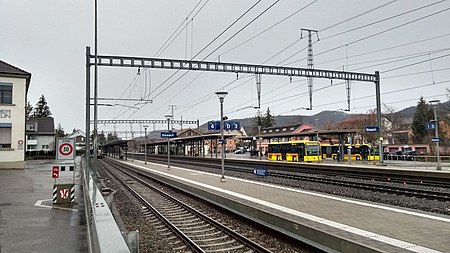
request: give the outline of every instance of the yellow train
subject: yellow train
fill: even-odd
[[[351,160],[366,160],[371,161],[380,159],[378,149],[372,147],[368,144],[344,144],[344,152],[343,159],[346,160],[348,159],[348,150],[351,146]],[[338,159],[339,144],[321,144],[321,153],[323,159],[330,158],[334,159],[334,160]]]
[[[274,142],[268,144],[268,160],[281,161],[297,161],[314,162],[329,158],[336,160],[338,160],[339,144],[322,144],[316,141],[300,140],[294,140],[296,141],[282,142]],[[372,161],[380,159],[378,149],[372,147],[368,144],[345,144],[344,149],[343,160],[348,160],[348,150],[351,146],[351,160]]]
[[[298,140],[293,141],[285,142],[276,142],[268,144],[268,160],[285,161],[301,161],[310,162],[322,160],[322,157],[320,153],[320,143],[316,141]]]

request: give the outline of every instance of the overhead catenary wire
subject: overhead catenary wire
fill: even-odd
[[[249,22],[232,35],[232,36],[225,41],[215,49],[202,59],[203,61],[227,43],[246,28],[255,21],[279,2],[279,0],[277,0],[268,7]],[[187,74],[189,72],[185,72],[183,75],[178,78],[165,88],[155,95],[154,95],[153,99],[154,99],[162,93],[169,88],[175,83]],[[226,29],[214,39],[206,46],[201,51],[197,53],[194,57],[200,54],[204,49],[210,45],[227,30],[238,21],[235,21]],[[256,4],[250,8],[247,12],[240,16],[238,20],[241,18],[256,5],[259,1]]]
[[[258,37],[263,34],[282,23],[287,20],[291,18],[300,12],[304,10],[319,0],[315,0],[295,11],[286,17],[277,22],[269,27],[260,32],[246,40],[233,47],[222,53],[219,55],[224,55],[244,45]]]
[[[358,57],[365,56],[372,54],[399,48],[417,44],[425,42],[429,42],[433,40],[438,39],[445,37],[450,36],[450,33],[449,33],[441,35],[432,37],[431,37],[406,43],[385,48],[375,50],[363,53],[348,56],[349,59]],[[317,65],[324,64],[343,60],[347,57],[342,57],[340,58],[334,59],[317,63]]]
[[[383,78],[383,77],[382,76],[382,78]]]
[[[165,45],[170,45],[179,34],[178,34],[177,33],[181,27],[185,24],[185,20],[183,20],[180,24],[169,37],[158,50],[155,54],[156,57],[160,56],[161,54],[168,46]],[[189,19],[188,18],[200,4],[203,0],[200,0],[194,7],[188,15],[187,15],[185,19]],[[207,0],[203,5],[192,18],[194,18],[203,8],[208,2],[210,0]],[[174,37],[175,34],[177,34],[176,36]],[[175,38],[172,38],[173,37]]]
[[[217,37],[216,38],[201,50],[196,55],[200,54],[201,52],[213,42],[215,41]],[[171,76],[164,82],[155,89],[155,90],[162,85],[169,79],[173,76],[175,75],[175,73]],[[168,88],[167,86],[163,91],[158,93],[155,97],[159,95]],[[373,8],[373,10],[378,9],[384,6],[383,4],[383,6],[379,6],[375,8]],[[169,87],[175,83],[176,81],[180,79],[179,77],[178,79],[171,83],[171,85],[169,85]],[[275,4],[278,2],[278,1],[276,2],[270,6],[268,7],[270,8]],[[365,14],[369,13],[367,12],[364,13],[358,16],[358,17],[364,14]],[[349,20],[350,20],[357,17],[352,17],[354,18],[348,19]],[[224,33],[220,33],[218,37],[222,34]],[[207,57],[212,54],[211,52]],[[215,52],[218,48],[214,51],[212,52]],[[396,1],[392,1],[390,2],[394,2]],[[261,15],[262,15],[261,13],[258,17]],[[258,1],[256,4],[259,3]],[[253,7],[254,6],[250,7],[253,8]],[[226,31],[228,29],[227,27]],[[185,74],[187,73],[186,71]],[[343,23],[342,21],[341,23]],[[195,59],[195,56],[194,57]]]
[[[318,56],[341,48],[346,46],[355,44],[368,39],[385,33],[402,27],[422,20],[442,13],[447,11],[450,10],[450,8],[445,8],[445,9],[423,16],[395,26],[372,34],[352,41],[342,45],[337,46],[327,50],[315,54],[315,56]],[[290,65],[298,62],[303,60],[305,59],[301,59],[285,64],[286,65]]]
[[[243,17],[254,8],[255,8],[255,6],[259,4],[262,0],[259,0],[256,2],[247,10],[230,25],[223,31],[218,35],[209,43],[198,52],[191,60],[198,56],[201,53],[215,41],[223,34],[228,30]],[[152,93],[146,96],[145,99],[149,98],[151,94],[160,88],[179,72],[180,70],[178,69],[171,75],[167,78],[154,89],[153,89]],[[153,97],[152,99],[154,99],[161,94],[179,80],[186,75],[190,71],[187,71],[179,77],[165,88]],[[138,111],[136,111],[131,114],[128,118],[130,118]],[[181,33],[182,29],[180,32]]]
[[[381,95],[387,95],[402,92],[411,90],[416,89],[426,88],[438,84],[443,84],[450,83],[450,80],[445,80],[443,81],[437,82],[433,84],[433,83],[424,84],[406,88],[398,89],[390,91],[382,92]],[[323,107],[344,103],[348,100],[340,100],[338,101],[316,105],[314,105],[315,108],[319,107]],[[373,95],[370,95],[358,97],[353,100],[361,100],[375,97],[374,93]],[[297,96],[303,95],[301,96],[305,96],[308,94],[304,92],[305,93],[297,94]],[[281,113],[285,113],[292,112],[292,110],[283,112]],[[342,82],[337,84],[336,85],[344,84],[346,82]],[[413,99],[417,101],[417,98]],[[278,105],[274,106],[277,107]]]
[[[318,31],[323,32],[327,30],[335,27],[360,17],[368,14],[369,13],[379,9],[387,6],[393,3],[398,1],[399,0],[394,0],[376,7],[370,9],[354,16],[324,28],[319,29]],[[280,65],[307,49],[307,47],[305,47],[298,51],[281,61],[276,64]],[[277,54],[276,55],[271,57],[272,58],[273,58],[277,55],[283,52],[300,41],[300,38],[299,38],[286,47]],[[289,65],[291,63],[289,63],[285,65]]]
[[[359,30],[363,28],[366,28],[373,25],[381,23],[385,21],[409,14],[414,12],[420,10],[430,7],[443,2],[448,1],[446,0],[442,0],[422,6],[411,10],[394,15],[383,19],[379,20],[354,28],[344,31],[331,35],[327,36],[322,38],[323,40],[335,37],[340,35]]]

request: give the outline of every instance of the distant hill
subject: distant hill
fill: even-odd
[[[416,106],[410,106],[412,107],[408,107],[399,111],[395,113],[397,115],[401,118],[409,118],[414,117],[414,115],[416,111]]]
[[[307,123],[316,126],[316,122],[315,119],[318,119],[319,128],[322,126],[329,124],[336,124],[340,122],[346,118],[350,116],[350,114],[347,114],[341,111],[324,111],[314,115],[310,116],[296,115],[292,115],[284,116],[282,115],[274,116],[276,126],[287,126],[298,125],[303,123]],[[239,121],[241,126],[245,128],[247,132],[248,131],[254,132],[257,128],[254,128],[254,118],[245,118],[241,119],[228,119],[234,121]],[[206,130],[207,128],[207,123],[201,125],[199,129]]]
[[[274,116],[276,126],[287,126],[298,125],[303,123],[307,123],[311,125],[316,126],[316,119],[318,119],[319,128],[326,126],[336,125],[347,118],[355,114],[348,114],[342,111],[323,111],[319,113],[311,116],[298,115],[294,115],[284,116],[282,115]],[[228,119],[234,121],[240,121],[241,126],[245,128],[248,134],[255,134],[257,131],[255,126],[254,128],[254,118],[245,118],[241,119]],[[416,110],[416,106],[412,106],[403,109],[394,113],[398,118],[413,119]],[[442,110],[446,109],[449,110],[450,108],[450,100],[439,105]],[[207,123],[205,123],[199,127],[203,130],[207,130]]]

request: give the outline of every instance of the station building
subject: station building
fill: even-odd
[[[0,60],[0,169],[23,169],[25,164],[25,124],[26,126],[25,119],[26,117],[25,110],[27,98],[27,93],[31,79],[31,73],[29,73],[5,62]]]

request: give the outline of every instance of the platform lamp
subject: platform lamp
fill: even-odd
[[[168,136],[167,141],[167,157],[168,169],[170,169],[170,139]],[[167,120],[167,124],[168,128],[167,128],[169,132],[171,131],[170,128],[170,120],[172,117],[172,115],[165,115],[165,117]]]
[[[220,91],[215,93],[218,97],[220,102],[220,121],[221,137],[220,141],[221,143],[221,180],[219,181],[223,182],[225,181],[224,172],[224,155],[225,149],[224,142],[224,127],[223,108],[223,104],[225,96],[229,93],[224,91]]]
[[[257,126],[258,130],[258,136],[259,146],[258,144],[259,148],[258,146],[259,156],[259,160],[263,159],[260,157],[262,157],[261,142],[261,125],[259,125]]]
[[[145,162],[143,163],[147,164],[147,137],[148,139],[147,135],[147,131],[148,125],[144,125],[143,127],[144,127],[145,136],[145,140],[144,144],[145,142],[144,146],[145,144],[144,151],[144,160]]]
[[[437,165],[436,170],[442,170],[441,165],[439,150],[439,138],[438,127],[437,110],[439,108],[437,108],[440,101],[441,100],[433,100],[428,102],[432,105],[434,114],[435,132],[435,138],[437,139],[435,142],[436,155],[437,161]]]
[[[319,128],[318,121],[319,123],[319,118],[315,118],[316,126],[316,138],[317,144],[319,147],[318,153],[317,157],[318,155],[318,160],[317,160],[319,163],[320,153],[319,138]]]

